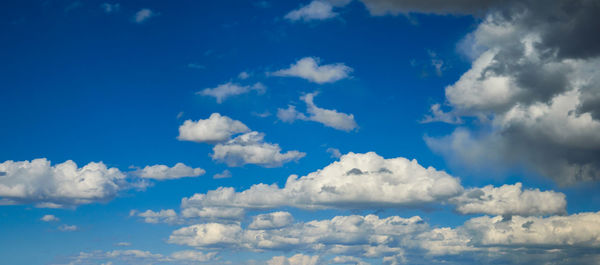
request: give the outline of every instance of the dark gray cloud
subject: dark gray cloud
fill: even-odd
[[[419,0],[361,0],[365,5],[372,15],[382,15],[391,14],[395,15],[399,14],[418,13],[449,14],[480,14],[491,8],[495,7],[510,1],[496,0],[456,0],[452,1],[444,0],[431,0],[427,1]]]

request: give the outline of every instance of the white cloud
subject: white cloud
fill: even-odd
[[[457,115],[453,113],[445,112],[441,109],[441,105],[439,104],[433,104],[430,108],[430,110],[431,114],[425,116],[421,123],[442,122],[450,124],[462,124],[463,122],[459,115]]]
[[[300,98],[306,103],[307,113],[308,115],[301,113],[296,110],[295,106],[289,105],[287,109],[278,109],[277,116],[279,120],[290,123],[295,121],[296,119],[310,121],[314,121],[335,129],[346,131],[351,131],[359,127],[354,119],[353,114],[340,113],[335,110],[324,109],[315,105],[314,98],[318,93],[310,93]]]
[[[229,207],[204,207],[202,208],[185,208],[182,212],[182,216],[186,218],[201,218],[207,220],[218,220],[222,222],[234,220],[242,220],[245,214],[245,210],[241,208]]]
[[[119,242],[115,244],[118,246],[131,246],[131,243],[129,242]]]
[[[248,72],[244,71],[242,73],[241,71],[238,75],[238,78],[244,80],[250,77],[250,74]]]
[[[75,225],[70,225],[64,224],[58,227],[60,228],[58,228],[60,231],[67,232],[77,231],[78,229],[79,228]]]
[[[142,169],[135,172],[135,174],[142,178],[147,178],[151,179],[160,180],[176,179],[186,177],[196,177],[204,174],[205,170],[198,168],[192,168],[182,163],[176,163],[173,167],[169,167],[165,165],[159,165],[147,166]]]
[[[312,256],[301,254],[297,254],[288,258],[284,256],[276,256],[267,261],[267,265],[314,265],[318,264],[319,258],[318,256]]]
[[[493,215],[519,215],[523,216],[534,215],[541,215],[566,214],[566,202],[564,194],[552,191],[541,191],[538,189],[532,189],[522,190],[522,183],[517,183],[514,185],[506,185],[496,188],[490,185],[480,188],[469,189],[460,196],[450,199],[451,202],[457,205],[457,211],[464,214],[481,213]]]
[[[158,14],[150,9],[146,8],[144,8],[140,10],[134,15],[134,22],[139,24],[143,23],[149,19],[158,15]]]
[[[169,237],[168,242],[171,243],[199,247],[217,247],[232,246],[238,244],[240,235],[242,231],[241,226],[235,224],[205,223],[207,224],[198,224],[186,227],[184,227],[174,231]]]
[[[268,229],[281,228],[292,224],[293,220],[292,215],[288,212],[278,211],[280,212],[274,212],[266,214],[261,214],[254,217],[252,222],[248,226],[249,229]]]
[[[59,221],[60,219],[53,215],[45,215],[39,220],[41,220],[45,222],[52,222]]]
[[[301,20],[305,22],[313,20],[323,20],[332,18],[338,15],[337,13],[333,12],[333,7],[329,2],[316,0],[311,2],[307,5],[300,8],[292,11],[285,15],[285,18],[291,21],[296,21]]]
[[[207,88],[203,90],[196,93],[197,94],[205,96],[211,96],[215,98],[218,103],[222,103],[226,99],[232,96],[243,94],[247,93],[253,90],[259,93],[265,93],[266,87],[262,83],[258,82],[251,86],[247,85],[243,86],[239,84],[231,82],[228,82],[217,86],[217,87],[213,88]],[[242,76],[240,73],[240,79]]]
[[[179,134],[178,139],[184,141],[188,141],[212,143],[223,142],[229,140],[231,136],[240,133],[244,133],[249,131],[248,127],[240,121],[234,120],[226,116],[222,116],[218,113],[213,113],[208,119],[195,121],[187,120],[179,128]]]
[[[192,250],[186,250],[175,252],[169,255],[158,254],[143,250],[129,249],[131,250],[116,250],[104,252],[102,251],[84,252],[80,252],[78,256],[72,257],[70,264],[74,265],[93,264],[112,264],[116,262],[115,264],[166,264],[193,264],[215,261],[217,253],[215,252],[203,252]]]
[[[232,176],[231,172],[230,171],[226,169],[226,170],[223,171],[223,172],[215,174],[214,176],[213,174],[213,179],[218,179],[231,178]]]
[[[218,144],[213,147],[213,154],[211,154],[212,159],[226,164],[231,167],[242,166],[246,164],[254,164],[266,167],[278,167],[285,163],[296,161],[305,156],[305,153],[293,150],[281,154],[281,149],[278,144],[273,144],[264,142],[264,134],[253,131],[251,131],[226,142]]]
[[[335,148],[330,148],[332,147],[328,148],[327,148],[326,152],[330,154],[332,158],[340,158],[342,155],[339,149]]]
[[[143,212],[140,212],[136,210],[130,210],[130,216],[136,216],[144,218],[144,222],[149,223],[176,223],[180,221],[175,211],[171,209],[166,210],[160,210],[159,212],[155,212],[151,210],[147,210]]]
[[[335,264],[345,264],[364,265],[370,265],[370,264],[365,262],[361,259],[356,257],[350,256],[335,256],[330,262],[330,263]]]
[[[463,189],[458,180],[442,171],[438,171],[433,168],[425,168],[418,164],[416,160],[411,161],[404,158],[385,159],[372,152],[364,154],[358,154],[350,153],[341,157],[339,161],[333,163],[322,169],[299,178],[295,174],[289,177],[284,187],[280,188],[276,185],[257,184],[245,191],[235,192],[233,188],[220,188],[204,194],[198,194],[182,200],[182,209],[191,208],[217,207],[252,208],[275,208],[283,206],[290,206],[302,208],[353,208],[376,207],[394,207],[414,205],[442,201],[461,194]]]
[[[192,250],[184,250],[186,251],[181,251],[175,252],[171,254],[171,258],[175,260],[190,261],[201,262],[205,262],[213,260],[215,258],[216,254],[215,252],[206,253]]]
[[[109,13],[118,12],[120,9],[120,4],[118,3],[111,4],[109,3],[103,3],[99,6],[106,12],[104,13]]]
[[[116,196],[118,191],[131,186],[125,180],[125,175],[116,168],[108,168],[101,162],[92,162],[80,168],[71,160],[52,166],[50,161],[44,158],[28,161],[6,161],[0,164],[0,185],[0,198],[17,204],[34,203],[39,207],[49,207],[54,208],[71,206],[109,200]]]
[[[309,81],[320,84],[337,82],[336,81],[347,78],[353,69],[341,63],[323,65],[319,65],[320,58],[310,57],[306,57],[299,60],[294,64],[290,65],[290,68],[276,71],[277,72],[270,73],[275,76],[281,76],[285,77],[290,76],[303,78]]]

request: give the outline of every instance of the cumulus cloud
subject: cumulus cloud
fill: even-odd
[[[318,93],[309,93],[300,98],[306,103],[307,115],[296,110],[295,106],[289,105],[287,109],[278,109],[277,116],[279,120],[290,123],[299,120],[314,121],[335,129],[346,131],[351,131],[359,127],[354,119],[353,114],[340,113],[335,110],[324,109],[315,105],[314,98]]]
[[[178,139],[183,140],[199,142],[204,142],[216,144],[213,148],[213,152],[211,156],[213,160],[224,163],[231,167],[242,166],[248,164],[254,164],[265,167],[277,167],[292,161],[296,161],[305,156],[305,153],[293,150],[282,153],[278,144],[269,143],[264,141],[264,134],[255,131],[251,131],[247,126],[240,122],[214,112],[208,119],[194,122],[190,120],[185,121],[183,125],[179,127],[179,134]],[[238,134],[241,134],[232,139],[231,137]]]
[[[176,163],[173,167],[169,167],[165,165],[159,165],[147,166],[135,172],[136,175],[142,178],[147,178],[151,179],[160,180],[176,179],[186,177],[196,177],[204,174],[205,170],[198,168],[193,168],[186,165],[182,163]]]
[[[519,215],[523,216],[534,215],[543,215],[566,214],[566,200],[564,194],[552,191],[541,191],[538,189],[532,189],[522,190],[522,183],[517,183],[514,185],[504,185],[497,188],[490,185],[480,188],[474,188],[466,191],[460,196],[451,199],[450,201],[457,205],[457,211],[464,214],[481,213],[493,215]]]
[[[214,88],[207,88],[203,90],[195,93],[201,95],[214,97],[219,104],[223,102],[226,99],[232,96],[243,94],[247,93],[251,91],[256,91],[259,93],[265,93],[266,87],[262,83],[258,82],[251,86],[249,85],[241,85],[230,81],[226,83],[219,85]],[[239,75],[240,79],[245,79],[249,77],[248,73],[243,72]]]
[[[239,243],[240,234],[242,233],[241,227],[237,224],[205,223],[207,224],[198,224],[181,228],[173,231],[168,240],[169,243],[199,247],[223,247],[234,246]]]
[[[354,208],[377,207],[398,207],[443,201],[447,199],[461,194],[463,190],[459,180],[441,171],[431,168],[425,168],[418,164],[416,160],[408,160],[404,158],[385,159],[372,152],[364,154],[358,154],[350,153],[341,157],[339,161],[333,163],[322,169],[299,178],[296,174],[289,177],[284,187],[280,188],[276,185],[257,184],[244,191],[237,192],[232,188],[221,188],[210,191],[205,194],[198,194],[182,200],[182,209],[201,209],[207,207],[222,207],[262,209],[289,206],[304,208]]]
[[[338,15],[337,13],[333,12],[333,6],[326,1],[318,1],[311,1],[308,5],[300,7],[300,8],[292,11],[285,15],[285,18],[291,21],[297,21],[301,20],[305,22],[313,20],[323,20],[332,18]]]
[[[33,203],[40,207],[57,208],[107,201],[115,197],[120,190],[128,188],[132,185],[125,181],[126,175],[116,168],[109,168],[101,162],[92,162],[82,167],[78,167],[76,163],[70,160],[53,166],[49,160],[42,158],[29,161],[6,161],[0,164],[0,185],[0,198],[6,202],[17,204]]]
[[[213,179],[217,179],[230,178],[232,177],[232,173],[228,170],[227,169],[223,171],[223,172],[215,174],[214,176],[213,174]]]
[[[268,229],[281,228],[289,225],[293,222],[293,218],[291,214],[287,212],[276,212],[265,214],[261,214],[254,217],[252,222],[248,226],[249,229]]]
[[[288,69],[282,69],[272,73],[271,74],[275,76],[291,77],[299,77],[318,84],[331,83],[338,81],[342,79],[348,78],[353,69],[342,63],[323,65],[319,65],[321,59],[314,57],[306,57],[297,61],[295,64],[291,64]]]
[[[178,223],[180,220],[176,212],[170,208],[166,210],[161,210],[157,212],[151,210],[147,210],[143,212],[140,212],[136,210],[130,210],[130,216],[136,216],[144,218],[144,222],[149,223]]]
[[[289,162],[298,160],[305,156],[305,153],[293,150],[282,153],[278,144],[273,144],[264,142],[264,134],[253,131],[238,136],[226,142],[215,145],[213,149],[212,159],[221,162],[225,163],[229,166],[233,167],[242,166],[246,164],[254,164],[266,167],[278,167]]]
[[[201,119],[197,121],[187,120],[179,128],[179,134],[178,139],[184,141],[189,141],[210,143],[214,143],[226,141],[230,139],[232,135],[250,131],[248,127],[240,121],[234,120],[226,116],[223,116],[218,113],[212,113],[208,119]]]
[[[60,219],[53,215],[45,215],[39,220],[41,220],[45,222],[52,222],[59,221]]]
[[[146,8],[144,8],[136,12],[136,13],[133,18],[134,22],[140,24],[145,22],[149,19],[158,15],[158,14],[150,9]]]
[[[487,14],[475,31],[467,36],[463,45],[473,60],[471,68],[456,82],[446,87],[446,100],[452,108],[451,115],[478,117],[478,122],[474,129],[459,128],[450,136],[426,139],[431,148],[469,168],[473,165],[489,164],[501,168],[526,167],[551,178],[563,186],[582,181],[598,180],[600,176],[600,161],[598,154],[600,147],[600,138],[596,132],[600,129],[598,95],[599,88],[600,63],[597,33],[593,34],[593,28],[600,26],[600,18],[596,15],[600,10],[600,6],[593,1],[554,1],[549,4],[539,1],[479,1],[471,6],[477,9],[487,10]],[[376,6],[385,7],[380,13],[392,12],[393,8],[411,9],[411,3],[395,1],[365,1],[366,5],[378,10]],[[433,9],[422,10],[417,7],[416,12],[461,12],[472,13],[466,2],[464,6],[456,4],[460,10],[452,10],[444,7],[453,3],[429,3]],[[432,109],[438,121],[456,121],[450,117],[439,115]],[[496,152],[479,156],[483,150],[496,150]]]

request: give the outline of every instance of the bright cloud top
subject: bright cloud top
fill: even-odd
[[[6,161],[0,164],[0,201],[5,204],[35,203],[39,207],[60,207],[71,206],[109,200],[116,196],[118,191],[128,186],[123,173],[118,168],[109,168],[101,162],[92,162],[80,168],[71,160],[52,166],[50,161],[44,158],[30,161]]]
[[[226,141],[230,139],[232,135],[248,132],[249,128],[241,122],[219,114],[220,113],[212,113],[208,119],[201,119],[197,121],[187,120],[179,128],[179,134],[178,139],[184,141],[189,141],[210,143],[214,143]]]
[[[314,98],[318,93],[309,93],[300,98],[306,103],[307,115],[296,110],[295,106],[289,105],[287,109],[278,109],[277,116],[279,120],[290,123],[299,120],[314,121],[338,130],[351,131],[358,128],[358,127],[353,114],[340,113],[335,110],[332,110],[321,108],[315,105]]]
[[[320,59],[313,57],[306,57],[299,60],[294,64],[290,65],[289,69],[284,69],[271,73],[273,76],[292,77],[299,77],[318,84],[331,83],[338,81],[342,79],[348,78],[353,69],[342,63],[323,65],[319,65]]]

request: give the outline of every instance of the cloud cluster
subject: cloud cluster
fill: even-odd
[[[146,178],[150,179],[161,180],[176,179],[186,177],[196,177],[204,174],[205,170],[198,168],[193,168],[186,165],[182,163],[176,163],[173,167],[169,167],[165,165],[159,165],[147,166],[139,170],[134,172],[134,174],[142,178]]]
[[[116,196],[117,192],[130,186],[125,180],[126,175],[116,168],[109,168],[101,162],[92,162],[82,167],[78,167],[76,163],[70,160],[53,166],[49,160],[43,158],[30,161],[6,161],[0,164],[0,201],[4,204],[15,204],[34,203],[39,207],[46,207],[55,208],[73,206],[90,203],[107,201]]]
[[[276,256],[267,261],[267,265],[314,265],[318,264],[319,258],[318,256],[312,256],[300,254],[296,254],[288,258],[284,256]]]
[[[475,165],[497,165],[501,168],[507,168],[525,166],[564,185],[585,181],[600,179],[600,136],[599,103],[600,49],[597,44],[598,38],[593,29],[600,27],[600,6],[594,1],[560,1],[548,3],[541,1],[478,1],[471,7],[488,11],[485,18],[475,31],[467,36],[462,44],[467,54],[474,59],[471,68],[455,83],[446,87],[446,99],[452,110],[448,113],[433,113],[441,121],[457,121],[445,115],[478,117],[478,122],[475,129],[459,128],[452,134],[445,137],[425,139],[432,149],[468,167]],[[411,9],[411,4],[404,1],[370,1],[372,6],[388,7],[385,12],[393,12],[391,6]],[[471,9],[456,5],[460,10],[447,9],[441,1],[435,8],[453,13],[464,11],[471,13]]]
[[[358,127],[353,114],[340,113],[335,110],[323,109],[315,105],[314,98],[318,93],[310,93],[300,97],[306,104],[306,108],[307,114],[302,113],[297,111],[294,105],[289,105],[287,109],[283,109],[279,108],[277,114],[278,119],[282,121],[291,123],[297,120],[315,121],[324,125],[338,130],[351,131]]]
[[[290,77],[299,77],[318,84],[331,83],[338,81],[342,79],[348,78],[353,69],[342,63],[319,65],[321,59],[313,57],[306,57],[299,60],[294,64],[291,64],[289,68],[276,71],[270,74],[275,76]]]
[[[71,258],[70,264],[74,265],[93,264],[115,264],[143,264],[195,264],[215,261],[217,253],[215,252],[202,252],[194,250],[186,250],[174,252],[169,255],[165,255],[143,250],[131,249],[127,250],[99,251],[87,252],[81,252],[76,256]]]
[[[292,161],[296,161],[305,156],[305,153],[293,150],[282,153],[278,144],[269,143],[264,141],[264,134],[251,130],[241,122],[219,114],[214,112],[208,119],[195,121],[187,120],[179,128],[179,140],[210,143],[215,144],[211,156],[214,160],[225,163],[229,166],[233,167],[248,164],[254,164],[266,167],[277,167]],[[238,135],[234,138],[230,138],[236,135]]]

